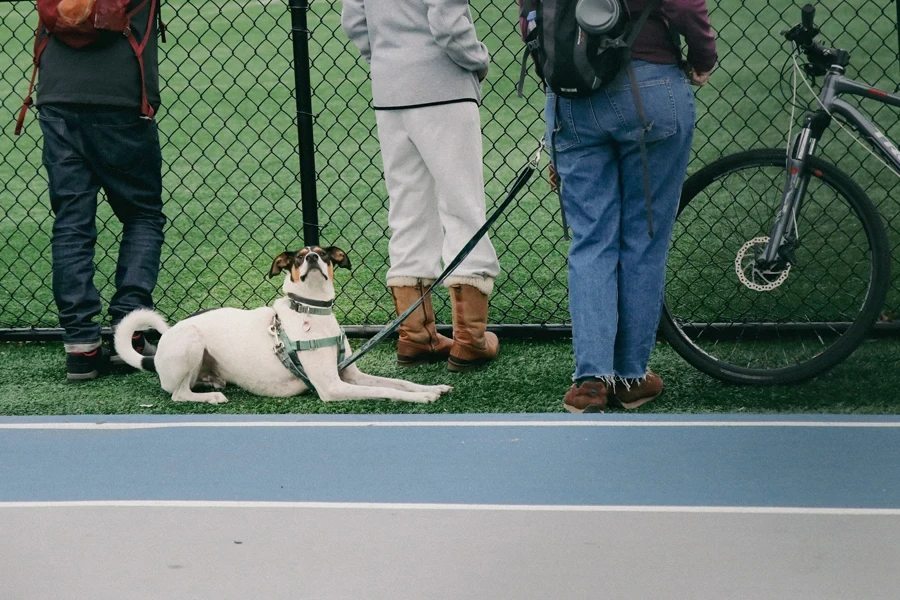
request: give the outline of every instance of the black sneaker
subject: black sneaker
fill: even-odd
[[[78,382],[96,379],[101,373],[105,371],[109,363],[109,356],[108,351],[105,347],[101,346],[87,352],[70,352],[66,354],[67,382]]]
[[[135,332],[132,336],[132,347],[140,354],[144,356],[153,356],[156,352],[156,346],[149,342],[143,332]],[[113,343],[110,343],[109,350],[109,361],[112,366],[122,366],[126,364],[118,354]]]

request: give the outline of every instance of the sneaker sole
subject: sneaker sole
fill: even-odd
[[[87,373],[67,373],[67,382],[81,382],[96,379],[99,375],[99,371],[95,370]]]
[[[576,414],[589,413],[602,413],[606,411],[598,405],[590,405],[582,409],[577,408],[564,402],[564,407],[568,412]]]
[[[615,406],[629,410],[637,408],[657,398],[660,394],[656,395],[626,403],[620,401],[616,399],[611,399],[611,403]]]
[[[123,360],[119,354],[114,356],[110,356],[109,361],[109,365],[112,367],[131,367]],[[150,356],[155,356],[153,355],[147,355],[141,354],[141,358],[146,358]]]

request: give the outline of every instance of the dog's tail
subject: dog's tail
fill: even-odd
[[[148,309],[137,309],[126,316],[116,327],[114,338],[114,346],[118,354],[125,363],[136,369],[147,371],[155,371],[155,364],[154,357],[141,355],[132,347],[132,336],[137,331],[152,328],[161,334],[169,329],[169,325],[158,312]]]

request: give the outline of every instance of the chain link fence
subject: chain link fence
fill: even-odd
[[[387,202],[366,67],[340,30],[340,3],[298,0],[176,0],[162,2],[169,40],[159,48],[163,106],[159,118],[164,160],[165,211],[169,219],[156,301],[160,311],[173,322],[199,309],[220,306],[253,307],[268,303],[280,293],[278,283],[265,277],[273,256],[312,241],[345,248],[354,264],[352,276],[338,271],[338,314],[351,332],[370,333],[392,317],[393,303],[383,284],[387,265]],[[0,0],[0,143],[0,338],[58,337],[56,314],[49,283],[51,217],[40,153],[41,139],[33,110],[22,136],[14,138],[11,131],[31,70],[31,47],[37,18],[33,1]],[[784,146],[790,118],[788,52],[778,32],[799,20],[801,2],[724,0],[708,3],[721,59],[710,85],[697,92],[698,119],[691,172],[726,153],[748,148]],[[492,298],[490,321],[510,333],[559,333],[568,330],[565,252],[558,200],[541,177],[535,177],[491,233],[503,269]],[[517,3],[471,0],[477,31],[493,54],[482,106],[485,176],[489,212],[534,150],[543,131],[543,94],[530,73],[523,99],[515,94],[523,47],[518,36]],[[851,76],[892,92],[899,80],[897,23],[898,3],[893,0],[829,0],[816,4],[824,42],[852,50]],[[900,212],[896,178],[841,131],[833,130],[823,144],[823,155],[853,176],[882,210],[895,257],[900,257]],[[99,202],[96,284],[105,298],[111,298],[120,226],[106,203]],[[878,104],[869,115],[892,138],[900,141],[900,123],[892,110]],[[890,320],[900,307],[900,266],[894,258],[894,282],[884,315]],[[451,321],[445,293],[437,293],[438,322]],[[809,107],[813,98],[807,91],[800,99]]]

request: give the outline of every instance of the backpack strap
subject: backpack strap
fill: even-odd
[[[35,37],[33,61],[33,69],[27,94],[23,100],[23,104],[18,115],[14,131],[14,136],[20,136],[27,111],[33,104],[32,95],[34,88],[39,67],[40,56],[47,45],[49,41],[49,34],[44,27],[43,21],[39,17]],[[40,34],[44,32],[43,36]]]
[[[517,86],[517,94],[519,98],[524,97],[524,82],[527,77],[529,57],[534,57],[534,54],[537,50],[539,44],[536,32],[532,39],[528,40],[522,56],[520,75]]]
[[[645,7],[638,19],[634,24],[626,42],[624,50],[624,60],[637,113],[641,123],[641,129],[639,135],[639,142],[643,171],[643,184],[648,216],[648,231],[650,238],[654,237],[652,213],[652,198],[648,159],[645,138],[646,132],[652,127],[653,123],[648,123],[641,98],[639,87],[632,63],[632,47],[642,27],[646,21],[652,9],[662,5],[662,0],[653,0]]]
[[[569,230],[562,195],[562,187],[563,183],[561,178],[556,170],[556,135],[560,128],[558,121],[559,114],[558,110],[559,100],[559,96],[554,93],[554,108],[553,106],[555,126],[551,134],[551,144],[550,161],[553,168],[557,175],[556,191],[560,206],[560,216],[564,240],[570,240]]]
[[[157,0],[144,0],[136,7],[126,14],[127,19],[130,23],[131,18],[138,12],[144,8],[148,1],[150,2],[150,7],[147,26],[142,41],[138,43],[130,26],[127,26],[123,33],[127,38],[133,50],[139,65],[141,84],[141,114],[150,119],[154,118],[155,112],[151,105],[149,104],[146,91],[146,85],[145,68],[143,58],[143,52],[152,32],[153,21],[156,16]]]
[[[166,43],[166,34],[167,28],[166,23],[162,20],[161,13],[161,8],[162,0],[160,0],[159,5],[157,8],[157,14],[158,28],[160,35],[162,43]]]
[[[517,86],[517,94],[519,98],[524,97],[524,82],[527,76],[529,55],[534,58],[535,66],[539,69],[536,57],[536,53],[539,47],[539,43],[536,22],[537,0],[523,0],[519,15],[520,19],[525,21],[524,29],[522,35],[525,46],[522,57],[520,74]],[[535,26],[530,30],[528,28],[529,21],[534,22]]]

